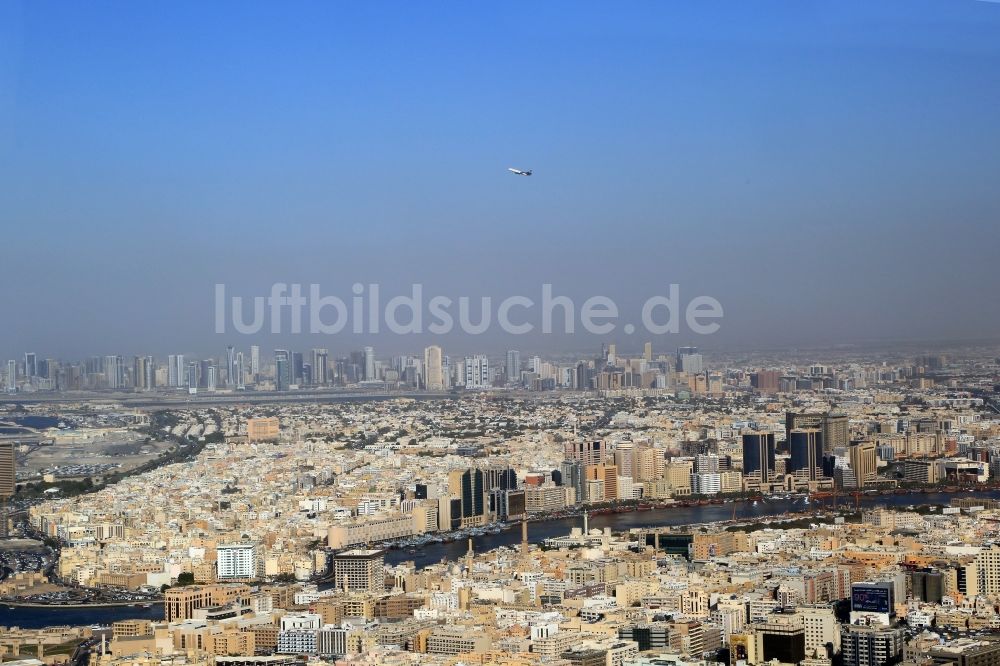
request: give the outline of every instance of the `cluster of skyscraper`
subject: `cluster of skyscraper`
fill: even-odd
[[[847,414],[834,412],[820,413],[805,413],[787,412],[786,417],[786,460],[783,472],[792,479],[794,487],[800,483],[836,480],[839,487],[861,487],[874,478],[876,471],[876,456],[874,444],[866,441],[852,441]],[[742,436],[743,475],[751,483],[765,485],[774,481],[778,477],[776,461],[776,445],[774,433],[747,433]]]
[[[702,390],[714,383],[720,392],[723,380],[704,371],[702,356],[695,347],[681,347],[674,358],[653,359],[651,343],[646,343],[641,359],[619,357],[614,344],[604,345],[598,357],[560,366],[534,355],[523,360],[519,350],[508,350],[498,364],[482,353],[456,358],[445,355],[439,345],[426,346],[422,355],[397,355],[386,362],[377,358],[371,345],[332,360],[327,349],[313,348],[309,354],[287,349],[274,349],[271,363],[264,365],[259,345],[250,346],[248,354],[229,345],[222,357],[197,359],[181,354],[169,354],[164,362],[148,355],[128,358],[119,355],[93,356],[81,362],[62,362],[55,359],[38,359],[34,353],[25,353],[23,362],[8,360],[4,387],[8,393],[54,390],[126,390],[149,391],[160,388],[215,391],[255,389],[285,391],[293,388],[379,384],[401,388],[441,391],[456,388],[526,387],[533,390],[572,389],[665,388],[676,383],[677,376],[700,378]]]

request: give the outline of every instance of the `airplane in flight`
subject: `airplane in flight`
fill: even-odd
[[[516,175],[525,176],[532,176],[532,170],[522,170],[514,168],[508,168],[509,171]]]

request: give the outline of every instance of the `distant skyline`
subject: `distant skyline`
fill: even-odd
[[[61,362],[82,362],[88,358],[121,355],[128,361],[134,356],[151,356],[162,362],[170,355],[183,354],[190,361],[209,359],[225,361],[228,344],[246,356],[254,345],[259,346],[262,360],[272,361],[275,350],[287,350],[308,354],[315,348],[326,349],[330,359],[346,357],[369,346],[373,347],[376,358],[383,361],[396,356],[422,357],[426,349],[434,344],[442,348],[442,355],[458,358],[480,354],[501,362],[508,351],[517,350],[523,358],[538,356],[548,360],[577,361],[598,357],[603,344],[615,344],[619,357],[636,358],[643,356],[645,342],[652,342],[654,357],[675,356],[678,348],[693,344],[690,339],[677,342],[670,338],[608,338],[589,345],[583,343],[583,336],[571,338],[564,346],[552,349],[533,344],[504,346],[500,342],[476,344],[467,336],[451,343],[441,339],[431,339],[424,343],[398,336],[393,346],[380,346],[362,341],[356,344],[341,339],[325,341],[307,336],[290,338],[269,338],[267,345],[255,338],[239,339],[216,348],[197,349],[173,348],[161,351],[145,348],[139,343],[132,347],[104,352],[95,351],[74,356],[51,354],[48,350],[31,348],[15,352],[0,360],[2,364],[12,359],[21,366],[26,353],[34,353],[40,361],[51,358]],[[908,338],[861,339],[847,342],[795,344],[725,344],[713,339],[702,345],[694,344],[711,362],[743,355],[786,360],[790,363],[815,362],[833,362],[841,356],[886,357],[906,358],[929,353],[957,354],[960,358],[998,355],[1000,351],[1000,337],[968,339],[924,339]]]
[[[27,350],[59,359],[109,354],[221,353],[225,345],[346,350],[370,344],[385,356],[439,343],[447,353],[582,350],[610,341],[634,350],[649,338],[660,353],[688,343],[708,349],[827,345],[868,340],[973,340],[999,337],[1000,157],[1000,4],[967,0],[732,2],[616,4],[579,2],[527,5],[178,2],[168,4],[9,2],[0,5],[0,214],[4,239],[0,359],[20,359]],[[320,283],[327,292],[346,294],[354,282],[379,282],[386,292],[403,293],[412,282],[455,298],[536,294],[543,282],[576,299],[608,295],[627,311],[676,282],[687,296],[712,295],[726,308],[719,332],[709,336],[504,336],[226,336],[213,333],[213,285],[225,282],[234,293],[257,294],[278,282]],[[534,170],[530,178],[515,177],[508,166]]]

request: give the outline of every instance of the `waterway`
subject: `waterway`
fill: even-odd
[[[103,626],[119,620],[128,619],[139,619],[162,620],[164,616],[162,604],[153,604],[150,608],[132,606],[116,607],[69,608],[21,607],[11,607],[0,605],[0,627],[38,628],[57,625],[84,626],[99,624]]]
[[[77,625],[108,624],[116,620],[134,618],[163,619],[162,605],[157,604],[149,608],[131,606],[92,608],[12,608],[0,605],[0,626],[17,626],[32,628],[55,625]],[[614,532],[637,528],[688,525],[732,520],[734,504],[720,504],[689,507],[676,507],[626,513],[591,516],[589,522],[590,529],[610,527]],[[467,540],[448,543],[430,544],[411,553],[406,550],[393,550],[386,553],[387,565],[411,560],[419,568],[443,561],[454,561],[464,556],[468,547]],[[860,500],[862,507],[882,506],[899,508],[914,505],[948,505],[953,498],[974,496],[1000,498],[1000,490],[978,493],[939,493],[874,496],[861,495]],[[817,502],[809,505],[797,499],[735,503],[736,519],[762,518],[793,512],[800,512],[816,506]],[[574,527],[582,526],[581,516],[529,523],[529,541],[537,543],[551,537],[566,535]],[[503,546],[514,546],[520,542],[522,532],[518,524],[498,534],[488,534],[473,538],[473,548],[480,553]],[[847,509],[854,507],[854,497],[840,497],[840,507]]]
[[[0,419],[1,422],[8,425],[0,426],[0,434],[19,434],[32,432],[29,429],[41,430],[55,427],[60,423],[60,419],[54,417],[42,416],[26,416],[22,417],[7,417]]]
[[[589,529],[610,527],[617,532],[637,528],[688,525],[732,520],[734,511],[733,504],[716,504],[690,507],[677,507],[625,513],[589,516]],[[404,550],[390,550],[385,557],[388,565],[412,560],[418,569],[445,560],[451,561],[463,557],[468,549],[468,540],[447,543],[431,544],[418,549],[414,554]],[[860,500],[862,507],[881,505],[898,508],[914,505],[948,505],[953,498],[969,496],[1000,498],[1000,490],[980,493],[939,493],[873,496],[861,495]],[[800,497],[787,500],[770,499],[756,502],[737,502],[735,506],[736,519],[762,518],[786,513],[806,511],[817,506],[818,500],[806,505]],[[582,527],[582,517],[569,517],[549,521],[529,523],[529,542],[537,543],[551,537],[567,535],[573,527]],[[503,546],[513,546],[521,542],[521,531],[519,523],[497,535],[489,534],[473,538],[473,547],[476,552],[483,552]],[[843,509],[854,508],[854,496],[841,496],[837,505]]]

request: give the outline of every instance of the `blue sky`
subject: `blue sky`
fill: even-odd
[[[392,3],[245,3],[7,2],[0,5],[0,222],[6,247],[0,356],[15,357],[28,349],[50,356],[178,351],[214,353],[228,342],[212,333],[213,284],[224,281],[235,294],[262,295],[273,281],[316,282],[345,296],[353,282],[380,282],[387,291],[416,281],[447,295],[535,294],[543,281],[574,297],[604,292],[627,308],[677,282],[688,295],[711,294],[726,307],[724,328],[702,346],[808,344],[876,338],[976,338],[996,336],[1000,202],[1000,4],[969,0],[703,2]],[[484,338],[448,341],[455,350],[583,346],[591,341]],[[417,349],[426,339],[375,340],[385,350]],[[359,343],[346,338],[322,343],[339,352]],[[530,180],[508,175],[507,166],[535,169]],[[258,341],[307,348],[318,341]]]

